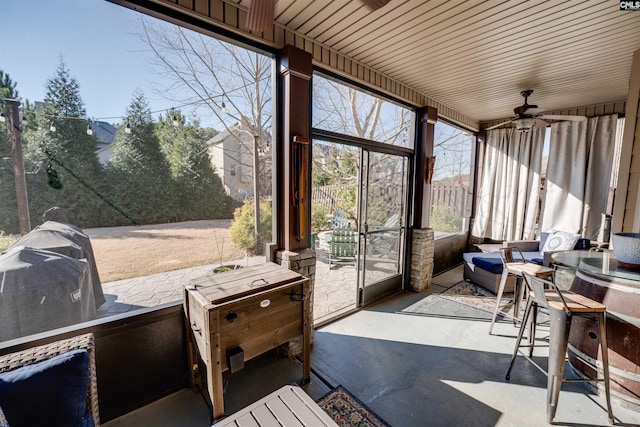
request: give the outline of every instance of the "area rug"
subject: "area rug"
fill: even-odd
[[[376,427],[380,426],[390,427],[390,425],[383,420],[364,404],[352,395],[341,386],[338,386],[316,402],[339,426],[350,427]]]
[[[440,294],[442,298],[493,313],[496,302],[496,295],[480,286],[466,281],[461,281]],[[503,316],[506,314],[510,316],[512,311],[513,297],[513,293],[504,293],[501,302],[498,314]]]

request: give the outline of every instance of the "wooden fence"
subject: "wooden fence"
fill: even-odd
[[[449,185],[434,183],[431,189],[431,212],[437,206],[446,206],[451,211],[461,217],[466,217],[468,195],[468,186],[460,184],[453,185]]]
[[[452,212],[461,217],[465,217],[467,212],[468,192],[468,186],[460,184],[452,185],[448,185],[436,183],[432,185],[431,194],[431,210],[437,206],[446,206]],[[326,208],[328,212],[333,212],[336,204],[339,199],[339,194],[344,190],[343,186],[331,185],[325,186],[312,187],[312,202],[317,203]]]
[[[311,199],[312,203],[316,203],[324,207],[329,212],[333,212],[336,204],[339,199],[338,196],[341,190],[340,186],[330,185],[325,186],[318,186],[312,188],[312,195]]]

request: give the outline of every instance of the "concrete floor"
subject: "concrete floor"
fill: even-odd
[[[504,378],[517,331],[510,322],[499,322],[493,331],[498,335],[488,336],[490,313],[441,298],[438,294],[461,279],[461,267],[434,278],[432,289],[426,292],[400,294],[316,330],[312,358],[313,382],[304,388],[316,400],[334,386],[342,385],[393,426],[546,426],[546,377],[522,357],[518,357],[509,383]],[[246,368],[230,377],[225,396],[227,413],[232,413],[285,384],[298,380],[302,366],[297,362],[270,353],[247,364]],[[166,398],[105,424],[106,427],[127,426],[209,426],[208,409],[201,395],[189,390],[183,390]],[[604,399],[592,393],[582,383],[563,384],[555,424],[577,426],[608,425]],[[640,425],[640,410],[627,409],[614,399],[613,411],[619,425]],[[534,358],[545,367],[545,348],[534,351]],[[540,329],[537,337],[544,337],[546,330]]]

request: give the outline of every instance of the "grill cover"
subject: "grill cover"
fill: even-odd
[[[35,228],[30,232],[15,242],[12,246],[24,246],[52,251],[73,258],[87,260],[93,286],[93,295],[95,299],[95,305],[97,310],[105,301],[105,299],[96,265],[91,243],[89,237],[79,228],[70,224],[53,221],[48,221],[43,224]]]
[[[83,259],[75,259],[51,251],[21,246],[13,246],[0,256],[0,341],[3,341],[78,323],[96,318],[96,310],[92,284],[87,261]]]

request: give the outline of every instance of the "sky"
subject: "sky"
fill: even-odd
[[[111,117],[122,117],[136,90],[142,91],[149,101],[151,110],[164,112],[176,106],[174,101],[167,101],[158,91],[158,85],[165,83],[161,73],[153,73],[149,62],[151,57],[135,33],[139,20],[139,13],[103,0],[0,0],[0,68],[16,82],[19,95],[23,100],[42,101],[46,92],[46,82],[55,72],[62,57],[73,77],[78,81],[88,117],[97,119]],[[123,121],[116,118],[105,120],[111,122]]]

